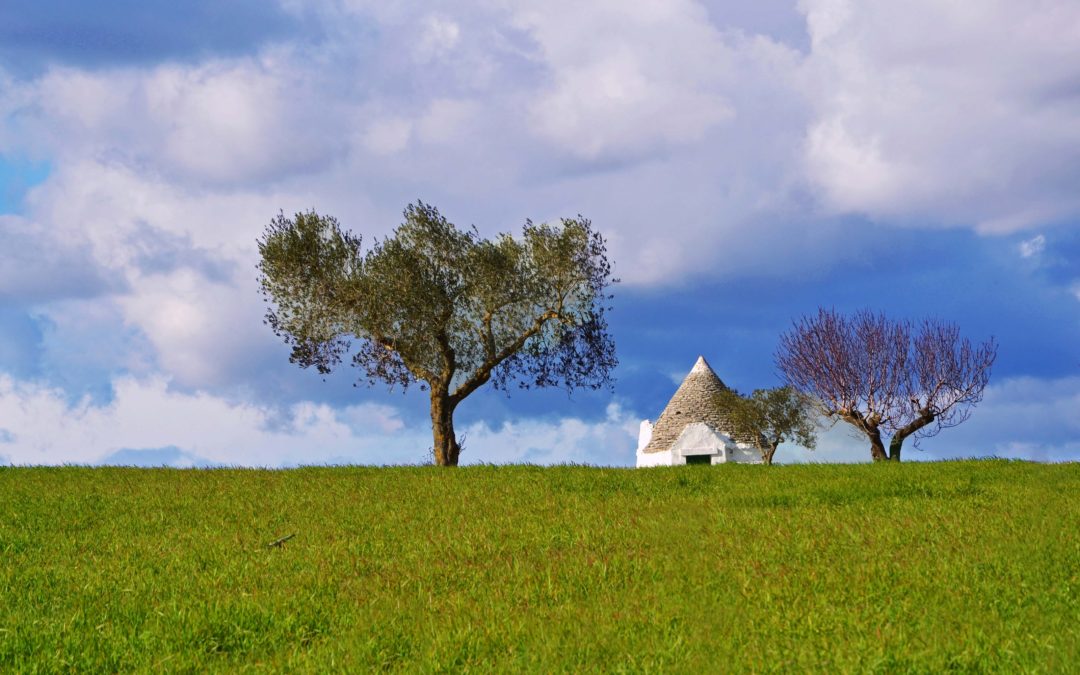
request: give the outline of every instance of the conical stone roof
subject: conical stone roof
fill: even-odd
[[[703,357],[699,356],[693,367],[668,403],[654,425],[651,439],[643,450],[644,453],[666,451],[673,445],[685,427],[693,423],[704,422],[720,433],[733,436],[727,416],[718,409],[714,402],[714,397],[728,388],[715,373]]]

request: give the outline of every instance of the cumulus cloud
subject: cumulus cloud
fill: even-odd
[[[927,453],[937,456],[997,456],[1045,461],[1080,461],[1080,382],[1080,375],[1057,378],[1013,377],[987,387],[983,402],[976,408],[970,420],[962,425],[924,442]]]
[[[67,68],[52,69],[35,83],[33,104],[37,110],[38,135],[48,139],[51,151],[60,156],[111,157],[134,167],[201,184],[242,184],[317,170],[339,157],[342,150],[324,130],[334,124],[335,107],[320,99],[307,71],[293,69],[294,61],[286,54],[271,52],[261,57],[214,61],[192,66],[165,64],[148,70],[136,69],[89,71]]]
[[[552,421],[532,419],[509,421],[494,429],[481,421],[465,428],[462,437],[467,456],[462,455],[468,463],[482,462],[550,464],[555,463],[582,463],[621,466],[632,465],[640,420],[615,402],[607,407],[605,418],[601,421],[591,422],[572,417]]]
[[[46,147],[65,166],[121,166],[147,180],[160,179],[195,202],[247,190],[263,196],[288,182],[320,207],[380,215],[375,227],[386,230],[404,203],[420,196],[444,206],[467,206],[463,219],[494,230],[529,216],[541,220],[583,212],[609,233],[626,281],[648,284],[679,280],[702,270],[718,248],[733,254],[708,274],[733,274],[842,260],[835,247],[818,245],[809,261],[806,248],[837,234],[815,214],[862,212],[876,218],[927,224],[973,224],[995,232],[1060,218],[1080,208],[1072,187],[1077,108],[1068,83],[1075,81],[1075,10],[1046,3],[1038,11],[995,2],[974,14],[929,3],[899,10],[885,3],[808,0],[799,4],[811,39],[775,31],[778,9],[791,13],[791,32],[799,14],[777,5],[743,16],[696,2],[549,4],[541,11],[513,4],[479,3],[440,9],[354,0],[311,4],[328,32],[321,45],[266,45],[255,55],[103,71],[57,68],[0,96],[2,110],[18,111],[19,133],[0,129],[0,142]]]
[[[390,117],[375,120],[368,126],[363,135],[363,144],[372,153],[378,155],[386,155],[393,154],[402,150],[406,147],[412,134],[412,125],[409,120],[396,117]]]
[[[88,399],[69,402],[62,391],[0,375],[0,416],[5,426],[0,441],[7,459],[14,464],[115,463],[198,465],[290,466],[317,463],[429,463],[430,428],[406,426],[393,406],[364,404],[339,408],[298,401],[283,411],[242,401],[232,401],[202,392],[186,393],[171,391],[166,380],[124,377],[113,381],[115,394],[108,404],[95,404]],[[632,461],[637,420],[613,404],[604,420],[593,424],[577,419],[509,421],[496,429],[480,422],[458,430],[465,442],[464,462],[602,463],[619,465]]]
[[[84,318],[105,312],[109,317],[93,325],[113,332],[104,344],[149,346],[152,356],[141,360],[143,372],[162,367],[175,384],[190,387],[227,386],[245,378],[276,343],[262,324],[263,307],[256,288],[255,240],[267,218],[265,197],[242,191],[206,194],[142,176],[120,165],[80,162],[61,167],[29,200],[36,222],[50,222],[50,227],[38,227],[36,243],[40,250],[61,252],[78,242],[79,264],[57,273],[54,278],[72,283],[81,280],[71,271],[85,268],[84,277],[111,280],[95,301],[99,307],[65,304],[51,291],[49,269],[40,264],[49,258],[41,254],[27,263],[27,271],[11,270],[22,286],[12,284],[24,301],[33,294],[50,301],[37,309],[42,316],[50,317],[56,341],[70,347],[86,334],[86,324],[73,324],[71,311]],[[95,286],[88,284],[63,296],[74,299],[91,292]]]
[[[652,0],[632,3],[547,3],[543,8],[519,11],[514,20],[536,40],[540,57],[549,70],[552,82],[531,110],[531,120],[538,131],[564,147],[569,152],[590,159],[652,150],[659,145],[690,143],[701,139],[710,128],[730,119],[735,113],[724,88],[734,59],[731,50],[699,4],[686,0],[670,1]]]
[[[11,462],[22,464],[96,463],[126,449],[174,447],[211,463],[268,466],[314,462],[336,456],[351,456],[360,461],[404,461],[402,443],[380,448],[378,438],[357,435],[329,406],[299,402],[288,411],[289,421],[283,430],[268,430],[275,413],[271,409],[238,402],[232,402],[203,393],[186,394],[169,391],[165,379],[139,380],[125,377],[115,381],[113,401],[101,406],[86,400],[69,403],[60,391],[0,375],[0,416],[14,439],[5,448]],[[378,417],[379,409],[369,413]]]
[[[55,68],[1,100],[19,115],[20,132],[0,141],[54,155],[57,170],[34,212],[52,227],[97,220],[141,220],[159,229],[164,219],[184,224],[196,246],[205,246],[206,229],[225,236],[235,210],[205,217],[213,204],[246,202],[264,220],[269,207],[317,206],[340,216],[378,214],[357,226],[379,233],[394,225],[403,204],[420,196],[447,209],[466,205],[459,218],[489,232],[515,226],[527,217],[545,221],[584,212],[610,236],[622,279],[634,284],[676,279],[704,266],[709,243],[741,253],[717,269],[729,274],[777,251],[761,242],[763,215],[800,211],[792,196],[803,102],[791,95],[799,52],[769,37],[719,29],[701,4],[684,0],[674,3],[560,5],[537,12],[525,7],[477,4],[442,13],[411,7],[362,2],[315,4],[332,32],[323,46],[271,46],[252,56],[105,70]],[[126,250],[123,224],[106,249]],[[380,29],[365,42],[345,37],[374,26]],[[793,261],[806,250],[792,246]]]
[[[0,301],[27,306],[57,298],[84,297],[102,294],[122,283],[122,279],[113,278],[107,271],[96,265],[88,256],[88,241],[77,233],[71,237],[55,237],[49,228],[38,221],[15,215],[0,215],[0,251],[4,251],[0,263]]]
[[[924,1],[899,4],[881,1],[801,0],[811,39],[811,50],[803,66],[808,96],[816,113],[808,129],[804,162],[827,208],[928,225],[974,225],[984,232],[1007,232],[1042,224],[1078,213],[1080,200],[1074,188],[1080,160],[1073,150],[1080,138],[1080,101],[1076,84],[1080,79],[1080,6],[1051,0],[1021,4],[1001,0],[973,5]]]
[[[253,238],[277,209],[271,205],[304,203],[309,197],[264,187],[257,189],[229,188],[209,190],[168,180],[157,173],[144,173],[124,163],[90,156],[69,158],[27,197],[29,216],[40,223],[39,236],[49,242],[67,240],[86,244],[90,258],[109,269],[136,270],[157,258],[166,267],[185,266],[201,268],[211,276],[218,275],[242,255],[245,263],[254,257]]]
[[[419,36],[413,47],[414,58],[421,64],[427,64],[434,60],[445,56],[457,47],[461,34],[460,26],[453,20],[447,17],[433,14],[425,16],[422,20]]]
[[[43,147],[56,156],[57,172],[40,191],[33,213],[52,229],[90,229],[96,257],[111,267],[128,265],[132,222],[190,239],[193,246],[245,263],[239,252],[219,250],[225,237],[251,248],[251,219],[263,222],[274,209],[316,206],[373,235],[395,226],[401,206],[419,196],[439,204],[456,219],[490,232],[514,228],[527,217],[545,221],[584,212],[609,235],[621,278],[630,283],[668,282],[707,268],[710,244],[735,253],[712,273],[733,274],[778,255],[775,244],[786,239],[762,214],[799,211],[789,198],[795,176],[788,166],[799,136],[798,103],[789,97],[798,52],[770,38],[721,31],[698,3],[687,2],[636,5],[554,6],[541,13],[514,6],[468,5],[451,14],[362,2],[323,5],[324,21],[345,31],[381,29],[372,39],[378,50],[339,34],[321,48],[273,47],[255,56],[102,71],[56,68],[19,91],[22,133],[8,142]],[[791,246],[791,263],[805,258],[805,247]]]
[[[214,282],[191,270],[182,270],[169,274],[141,275],[134,283],[139,290],[118,299],[126,321],[138,327],[154,347],[160,366],[180,384],[192,387],[224,385],[257,368],[260,348],[264,354],[269,345],[269,335],[261,321],[263,309],[253,283],[238,284]]]

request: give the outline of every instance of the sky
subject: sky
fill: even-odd
[[[1000,345],[989,388],[969,421],[904,452],[913,460],[992,456],[1045,461],[1080,460],[1080,5],[1070,0],[1005,1],[759,0],[750,3],[659,0],[412,2],[297,0],[168,3],[157,0],[6,0],[0,7],[0,464],[87,464],[288,466],[330,463],[397,464],[430,461],[430,428],[424,393],[365,386],[348,368],[325,377],[287,363],[289,351],[262,322],[266,308],[257,291],[257,240],[274,215],[316,209],[369,240],[394,230],[406,205],[422,198],[460,226],[474,225],[486,236],[582,213],[606,236],[617,277],[611,327],[620,362],[613,391],[476,392],[457,411],[464,461],[633,465],[639,420],[656,418],[700,353],[727,384],[742,391],[781,384],[773,359],[779,335],[819,307],[880,310],[897,319],[933,317],[955,322],[975,342],[994,336]],[[838,426],[824,432],[815,452],[782,446],[777,462],[868,461],[868,444]]]

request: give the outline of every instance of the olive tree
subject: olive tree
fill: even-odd
[[[902,445],[907,437],[929,437],[967,420],[988,383],[997,348],[993,337],[978,345],[961,336],[955,324],[929,318],[917,324],[903,320],[890,320],[884,314],[863,310],[849,317],[822,307],[816,316],[804,317],[794,323],[790,331],[782,335],[776,357],[777,366],[791,387],[818,402],[824,416],[851,424],[870,440],[872,459],[900,461]],[[887,455],[883,434],[892,434]]]
[[[268,303],[267,324],[292,347],[290,362],[329,374],[347,355],[371,385],[379,382],[406,387],[417,382],[429,391],[435,463],[455,467],[461,451],[452,420],[455,410],[464,399],[486,383],[503,390],[514,384],[523,388],[554,386],[596,388],[611,384],[611,373],[617,362],[606,319],[612,277],[604,239],[585,218],[564,219],[557,225],[525,223],[520,239],[505,234],[482,239],[474,228],[463,231],[448,221],[435,207],[419,202],[406,208],[403,223],[389,236],[363,249],[360,236],[344,231],[336,219],[311,212],[275,217],[258,242],[261,290]]]
[[[733,389],[726,389],[716,397],[715,403],[725,414],[734,434],[741,438],[751,438],[765,465],[771,465],[779,444],[786,442],[793,442],[812,450],[816,445],[816,431],[814,418],[807,399],[790,386],[754,390],[752,394],[744,397]]]

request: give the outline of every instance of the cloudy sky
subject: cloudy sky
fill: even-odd
[[[323,462],[410,463],[426,461],[431,439],[423,393],[352,386],[357,374],[346,370],[324,379],[287,363],[288,351],[261,322],[265,308],[256,290],[256,239],[274,215],[315,208],[369,239],[392,231],[410,201],[432,202],[454,222],[491,234],[581,213],[607,235],[619,278],[612,325],[621,363],[614,392],[478,392],[458,409],[466,461],[632,464],[638,421],[655,417],[700,353],[727,383],[742,390],[779,385],[772,359],[778,336],[796,318],[821,306],[953,319],[973,339],[995,336],[1001,345],[990,388],[970,421],[905,453],[913,459],[991,455],[1052,461],[1080,459],[1080,5],[1071,0],[1003,1],[759,0],[734,3],[675,0],[384,2],[333,0],[135,1],[7,0],[0,5],[0,464],[108,463],[283,466]],[[814,454],[782,448],[780,461],[868,460],[866,444],[834,429]]]

